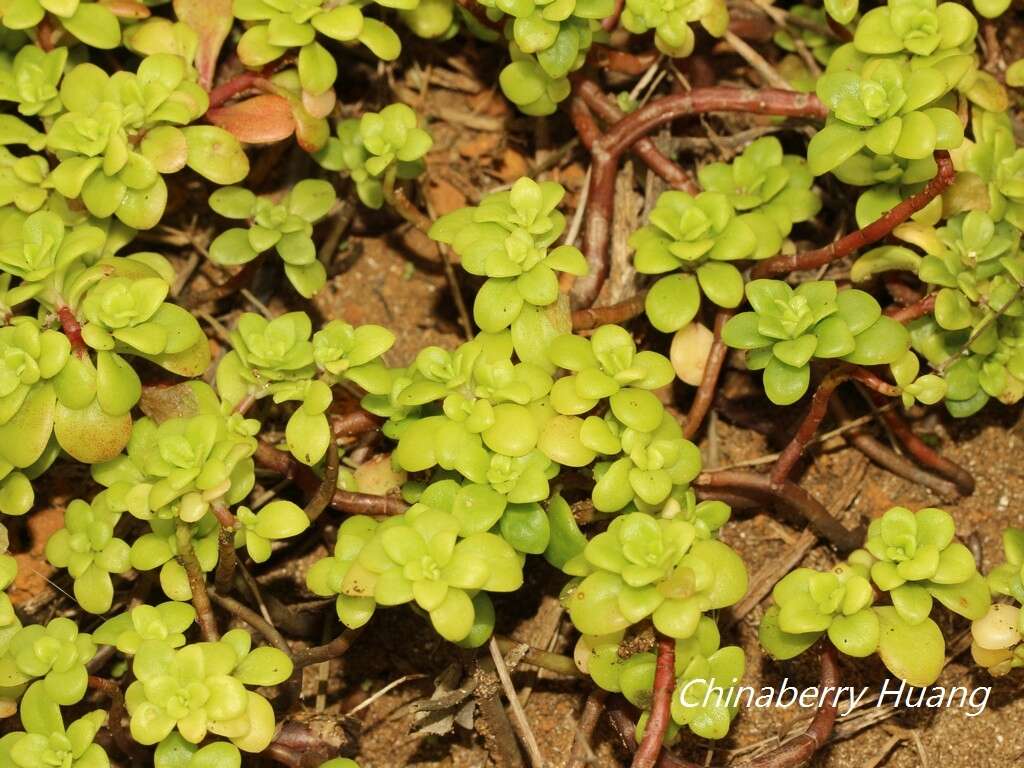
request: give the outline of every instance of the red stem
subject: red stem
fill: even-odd
[[[941,456],[916,435],[901,414],[891,408],[879,413],[895,438],[919,463],[953,482],[962,495],[971,495],[975,488],[975,480],[969,472],[952,461]],[[872,394],[872,400],[877,404],[883,402],[880,395]]]
[[[703,376],[688,413],[683,432],[686,439],[691,439],[696,435],[712,405],[723,366],[729,350],[722,339],[722,331],[726,323],[734,314],[734,310],[722,308],[716,314],[714,325],[712,345],[706,362]]]
[[[639,76],[648,70],[658,59],[656,52],[649,52],[636,54],[595,43],[591,48],[589,54],[589,63],[593,64],[598,70],[608,70],[628,75]]]
[[[658,649],[655,672],[651,711],[642,740],[633,758],[631,768],[652,768],[656,765],[671,718],[671,702],[675,684],[675,639],[658,633],[657,645]]]
[[[589,274],[575,281],[574,296],[577,306],[591,306],[600,292],[609,271],[608,243],[614,206],[615,181],[621,156],[648,134],[680,117],[709,112],[737,112],[825,119],[827,108],[815,95],[772,89],[755,90],[726,87],[708,87],[668,95],[652,101],[611,126],[605,135],[597,139],[591,148],[592,162],[583,250],[589,266]]]
[[[815,532],[828,541],[840,552],[849,552],[861,546],[864,539],[863,527],[851,530],[846,528],[826,510],[824,506],[811,495],[795,484],[787,480],[780,483],[774,483],[768,475],[736,470],[703,472],[692,485],[701,498],[718,498],[718,494],[722,491],[772,500],[780,504],[804,519]]]
[[[828,740],[832,734],[837,714],[836,697],[825,697],[824,702],[815,715],[805,732],[762,755],[731,764],[729,768],[794,768],[806,764]],[[836,689],[840,683],[839,668],[836,650],[831,644],[824,642],[820,644],[820,667],[819,690]],[[608,712],[616,731],[628,749],[636,748],[633,735],[633,725],[622,706],[629,706],[618,696],[618,707],[614,701]],[[706,763],[696,764],[673,755],[669,750],[664,749],[657,763],[657,768],[708,768]]]
[[[64,333],[70,341],[72,350],[78,357],[82,358],[86,356],[87,352],[87,346],[84,341],[82,334],[82,328],[74,313],[69,306],[63,305],[58,309],[57,313]]]
[[[634,153],[653,171],[672,187],[696,195],[701,190],[690,174],[661,152],[652,139],[645,137],[638,140],[633,147]],[[609,96],[602,91],[594,81],[580,78],[575,83],[577,93],[591,110],[602,120],[609,124],[619,123],[626,115]],[[595,130],[595,135],[589,137],[577,127],[580,138],[589,150],[602,135]]]
[[[885,396],[894,397],[900,394],[899,388],[885,382],[867,369],[845,365],[841,365],[826,374],[813,394],[810,406],[796,433],[779,456],[771,472],[772,483],[781,484],[788,478],[793,468],[816,433],[828,409],[829,403],[836,388],[846,380],[852,379]]]
[[[647,290],[642,290],[633,296],[617,304],[594,307],[579,310],[572,312],[572,326],[574,331],[593,329],[605,324],[616,324],[630,320],[644,313]]]
[[[932,293],[925,296],[914,303],[904,307],[892,308],[886,312],[887,315],[901,323],[905,324],[910,322],[915,319],[931,314],[934,310],[937,294]]]
[[[88,678],[88,687],[101,693],[109,699],[110,705],[107,720],[107,727],[113,737],[115,743],[127,758],[133,758],[137,753],[137,745],[124,726],[126,711],[123,694],[118,684],[113,680],[91,675]]]
[[[895,228],[927,205],[954,181],[955,171],[949,153],[944,150],[937,150],[934,154],[938,169],[936,174],[921,191],[903,201],[871,223],[821,248],[792,255],[780,255],[759,263],[752,272],[752,278],[765,278],[800,270],[815,269],[842,258],[889,235]]]

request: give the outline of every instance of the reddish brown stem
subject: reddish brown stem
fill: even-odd
[[[861,546],[865,537],[863,527],[852,530],[847,529],[827,511],[823,505],[801,488],[788,480],[777,484],[767,475],[734,470],[702,473],[692,485],[699,495],[706,498],[715,498],[717,492],[723,491],[769,499],[778,503],[804,519],[814,531],[828,541],[840,552],[849,552]]]
[[[354,630],[348,629],[329,643],[296,652],[293,656],[293,662],[296,669],[340,657],[345,654],[361,633],[361,629]]]
[[[944,150],[937,150],[934,154],[938,169],[936,174],[921,191],[903,201],[871,223],[821,248],[792,255],[782,255],[760,262],[751,273],[753,278],[765,278],[800,270],[815,269],[842,258],[864,247],[877,242],[892,232],[895,227],[904,222],[927,205],[954,181],[955,171],[949,153]]]
[[[971,495],[975,488],[975,480],[968,471],[937,453],[914,433],[907,421],[895,410],[889,409],[879,413],[897,441],[923,466],[952,481],[963,496]],[[879,395],[872,394],[872,399],[877,404],[883,401]]]
[[[607,697],[607,692],[599,688],[595,688],[588,696],[584,705],[577,727],[572,750],[565,768],[586,768],[591,764],[592,750],[591,741],[604,709],[604,703]]]
[[[825,697],[811,722],[803,733],[768,752],[749,759],[730,764],[729,768],[796,768],[807,763],[832,735],[837,714],[837,697]],[[820,667],[819,690],[836,689],[840,683],[839,667],[836,650],[831,644],[823,642],[820,646]],[[627,749],[634,749],[636,744],[633,734],[633,724],[620,704],[609,708],[608,712],[614,726]],[[697,764],[675,756],[666,748],[662,753],[656,768],[709,768],[705,763]]]
[[[179,520],[177,525],[176,538],[178,553],[178,558],[186,573],[192,595],[192,602],[197,614],[197,619],[203,639],[210,642],[219,640],[219,632],[207,590],[206,579],[194,551],[191,536],[191,530],[189,525]]]
[[[713,403],[718,381],[729,350],[722,339],[722,331],[727,321],[734,314],[734,310],[722,308],[716,314],[714,325],[712,345],[708,355],[703,376],[687,416],[683,431],[685,439],[692,439],[698,432]]]
[[[930,293],[914,303],[907,306],[889,309],[886,314],[901,323],[906,324],[915,319],[931,314],[934,310],[937,294]]]
[[[710,112],[738,112],[823,119],[828,114],[825,105],[814,95],[774,89],[755,90],[724,87],[707,87],[668,95],[652,101],[614,124],[591,148],[592,160],[583,251],[589,265],[589,274],[575,281],[574,298],[577,307],[591,306],[600,292],[609,271],[608,247],[615,196],[615,180],[622,155],[648,134],[680,117]]]
[[[231,99],[249,90],[257,90],[274,94],[275,90],[267,78],[272,72],[273,64],[260,71],[245,71],[237,75],[226,82],[212,89],[209,94],[209,110],[222,106]]]
[[[660,151],[651,138],[643,137],[634,144],[633,151],[646,165],[672,187],[695,195],[701,190],[690,174]],[[609,96],[602,91],[594,81],[580,78],[576,83],[577,91],[589,108],[602,120],[609,124],[619,123],[626,115]],[[588,148],[594,144],[581,135],[581,139]]]
[[[105,678],[89,675],[88,680],[88,687],[99,692],[109,699],[110,705],[107,720],[107,726],[117,746],[129,760],[137,754],[137,746],[123,722],[127,716],[123,694],[119,686],[115,681]]]
[[[36,42],[40,49],[46,52],[52,51],[55,47],[53,39],[54,33],[54,23],[49,13],[46,13],[43,18],[36,27]]]
[[[647,291],[643,290],[633,296],[616,304],[577,310],[572,313],[572,326],[574,331],[593,329],[605,324],[615,324],[625,322],[643,314],[645,306]]]
[[[835,390],[842,382],[851,379],[861,382],[873,390],[890,397],[894,397],[900,394],[900,389],[885,382],[866,369],[846,365],[842,365],[828,372],[822,379],[814,393],[808,410],[796,433],[779,456],[771,473],[772,483],[780,484],[787,479],[809,443],[813,438],[827,412],[829,403]]]
[[[844,43],[853,41],[853,34],[846,26],[838,22],[829,15],[827,15],[826,19],[829,29],[833,32],[837,39]]]
[[[334,437],[350,437],[359,436],[378,429],[382,423],[381,418],[360,409],[344,413],[330,413],[330,422]]]
[[[314,522],[331,502],[334,494],[337,489],[337,480],[339,472],[339,451],[336,443],[332,440],[328,446],[323,477],[317,490],[306,505],[305,510],[310,522]]]
[[[87,352],[87,346],[84,341],[82,334],[82,328],[74,313],[69,306],[63,305],[57,311],[58,317],[63,331],[70,343],[72,351],[80,358],[86,357]]]
[[[260,441],[253,458],[258,465],[294,481],[306,493],[312,495],[320,488],[321,481],[312,470],[300,464],[288,454],[278,450],[267,443]],[[402,499],[396,496],[383,496],[336,490],[331,498],[330,507],[348,514],[362,514],[376,516],[389,516],[401,514],[409,507]]]
[[[671,700],[675,685],[675,639],[658,633],[656,662],[651,711],[642,740],[633,758],[631,768],[652,768],[656,765],[671,718]]]

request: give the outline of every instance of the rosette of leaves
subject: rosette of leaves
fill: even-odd
[[[101,256],[106,238],[101,228],[87,224],[68,226],[56,212],[40,210],[26,216],[20,213],[10,212],[0,220],[0,236],[4,237],[0,249],[0,270],[20,280],[7,292],[6,301],[8,307],[15,307],[28,300],[35,299],[54,311],[59,311],[66,303],[71,279],[79,274],[82,268],[93,265]]]
[[[0,53],[0,101],[17,103],[19,113],[25,116],[49,117],[63,110],[58,88],[68,56],[68,48],[59,47],[47,52],[34,45],[22,46],[11,60]]]
[[[310,338],[312,327],[309,316],[302,312],[291,312],[269,321],[253,313],[243,314],[231,336],[233,349],[218,365],[216,379],[218,391],[228,405],[233,407],[249,397],[254,399],[272,395],[275,402],[297,401],[302,404],[290,416],[286,429],[286,439],[290,450],[297,459],[308,465],[317,464],[326,453],[333,435],[325,412],[333,401],[332,385],[344,380],[350,380],[377,394],[383,394],[391,384],[388,375],[377,361],[394,343],[394,335],[382,326],[368,325],[354,327],[340,321],[332,321]]]
[[[303,90],[313,95],[323,94],[334,85],[338,72],[334,55],[317,40],[317,34],[344,43],[361,43],[381,60],[394,61],[401,52],[401,43],[394,31],[381,21],[364,15],[361,4],[336,5],[325,0],[233,0],[234,17],[248,23],[248,28],[239,41],[237,51],[240,60],[248,67],[256,69],[278,60],[290,50],[298,48],[298,70]],[[399,9],[415,7],[415,3],[404,0],[388,0],[377,4]]]
[[[575,627],[585,634],[604,635],[622,630],[648,617],[661,633],[681,640],[696,633],[702,613],[733,604],[746,593],[747,573],[741,558],[728,546],[714,539],[697,539],[694,527],[685,521],[654,518],[646,513],[634,512],[620,515],[613,519],[607,530],[592,538],[581,554],[569,560],[562,569],[570,575],[580,577],[563,598]]]
[[[754,141],[730,163],[715,162],[704,165],[698,170],[698,180],[704,190],[725,194],[735,210],[742,212],[750,211],[765,215],[778,227],[783,237],[788,236],[793,223],[807,221],[813,218],[821,208],[821,201],[812,189],[813,178],[804,159],[800,156],[783,154],[781,143],[773,136],[765,136]]]
[[[578,275],[586,274],[586,262],[579,250],[566,244],[549,250],[565,229],[565,217],[556,209],[566,190],[556,182],[536,182],[524,176],[517,180],[510,190],[488,194],[478,206],[461,208],[436,220],[428,233],[434,240],[451,245],[467,272],[488,278],[476,295],[473,310],[474,320],[484,332],[497,333],[515,324],[525,306],[544,307],[555,303],[559,297],[557,271]]]
[[[210,208],[229,219],[246,219],[249,224],[248,228],[231,228],[219,235],[210,245],[209,254],[211,260],[223,266],[246,264],[273,247],[284,263],[285,275],[302,296],[309,298],[322,287],[326,279],[326,270],[318,258],[312,237],[314,225],[326,216],[336,201],[335,190],[329,182],[316,179],[304,179],[293,186],[278,203],[265,196],[258,196],[243,187],[229,187],[218,189],[209,198]]]
[[[45,158],[39,155],[15,156],[5,148],[0,147],[0,209],[13,206],[24,213],[33,213],[46,204],[50,191],[44,187],[44,182],[49,172],[49,165]]]
[[[113,49],[121,44],[121,31],[118,18],[105,3],[74,0],[66,2],[54,2],[46,0],[17,0],[4,3],[0,9],[0,23],[10,30],[29,30],[41,23],[47,14],[74,37],[89,46],[102,49]]]
[[[352,579],[348,579],[348,573],[365,545],[373,538],[379,524],[373,518],[361,515],[348,517],[339,527],[333,554],[315,561],[306,574],[306,584],[314,594],[324,597],[337,597],[335,605],[338,617],[349,628],[356,629],[366,624],[375,612],[376,604],[372,592],[372,584],[357,581],[355,577],[361,572],[357,568]]]
[[[987,208],[994,221],[1005,219],[1019,229],[1024,228],[1024,151],[1018,150],[1011,123],[1008,114],[975,108],[972,112],[972,128],[973,140],[966,141],[962,152],[957,154],[957,169],[965,175],[975,175],[987,188],[988,195]]]
[[[270,647],[251,648],[251,637],[243,630],[231,630],[220,641],[197,643],[175,649],[165,642],[144,643],[133,658],[132,667],[136,679],[128,688],[125,695],[132,737],[142,745],[158,744],[175,731],[189,743],[198,744],[211,734],[225,737],[241,751],[260,752],[271,742],[276,726],[273,708],[264,697],[245,687],[278,685],[290,676],[293,668],[290,658],[281,651]]]
[[[695,46],[695,36],[690,24],[699,23],[712,37],[722,37],[728,25],[729,13],[724,0],[690,0],[680,3],[663,0],[626,0],[621,18],[622,24],[626,29],[636,34],[644,34],[653,28],[655,46],[664,54],[678,58],[689,56]]]
[[[179,536],[188,536],[202,572],[209,573],[216,567],[219,558],[218,543],[220,528],[218,521],[211,512],[180,533],[175,520],[155,518],[148,521],[152,532],[140,536],[132,543],[130,557],[132,567],[139,571],[159,569],[159,581],[164,594],[173,601],[191,601],[192,592],[186,571],[177,558],[179,551]]]
[[[178,649],[186,644],[184,632],[194,623],[196,616],[195,610],[190,603],[169,601],[156,605],[141,604],[126,612],[105,621],[92,635],[94,642],[114,646],[123,653],[134,656],[144,644],[150,642],[162,643]]]
[[[154,768],[240,768],[242,759],[238,748],[230,742],[213,742],[201,747],[188,741],[175,731],[168,735],[157,746],[153,754]]]
[[[14,317],[8,325],[0,327],[0,509],[4,514],[19,515],[29,511],[35,497],[30,480],[45,471],[56,457],[59,449],[52,439],[55,418],[59,407],[54,382],[70,358],[70,344],[66,336],[56,331],[41,328],[39,322],[31,317]]]
[[[144,520],[156,518],[197,522],[216,505],[228,507],[238,503],[248,495],[255,481],[253,457],[257,446],[254,435],[259,425],[253,420],[244,420],[241,424],[222,415],[213,399],[198,415],[165,419],[161,424],[147,417],[135,422],[125,453],[109,461],[93,466],[93,479],[120,495],[127,510],[134,516]]]
[[[836,50],[816,87],[817,96],[830,108],[826,126],[810,140],[807,155],[809,168],[814,175],[821,175],[839,166],[865,147],[878,155],[892,155],[909,160],[922,160],[938,149],[955,149],[963,142],[963,129],[959,117],[940,101],[957,83],[966,71],[958,58],[947,58],[948,66],[911,66],[902,56],[866,57],[848,43]],[[964,57],[968,68],[971,57]]]
[[[888,0],[886,5],[869,10],[857,23],[853,44],[858,51],[871,55],[882,55],[906,52],[923,57],[940,51],[965,48],[972,53],[978,28],[977,19],[964,6],[953,2],[938,3],[934,0]]]
[[[265,505],[256,512],[245,506],[240,506],[236,512],[239,525],[235,540],[236,547],[244,546],[254,562],[261,563],[269,559],[271,552],[271,542],[296,536],[309,528],[310,520],[302,508],[291,502],[283,500],[275,500]]]
[[[131,428],[131,410],[141,395],[141,380],[122,355],[128,354],[144,358],[177,375],[198,376],[210,363],[210,347],[196,319],[185,310],[164,300],[174,273],[169,263],[156,253],[141,253],[126,257],[106,257],[64,281],[64,290],[56,298],[69,304],[48,307],[81,323],[82,339],[96,354],[71,354],[53,382],[58,401],[53,424],[58,442],[69,454],[86,463],[106,461],[117,455],[127,442]],[[47,307],[49,292],[40,289],[34,297]]]
[[[625,389],[610,400],[611,410],[604,418],[593,415],[587,417],[579,427],[579,443],[595,453],[611,457],[610,461],[598,462],[594,468],[595,485],[591,495],[595,508],[603,512],[615,512],[632,505],[645,512],[654,512],[661,508],[673,493],[685,492],[689,483],[700,473],[701,463],[699,451],[695,445],[684,438],[679,424],[650,393],[643,390]]]
[[[506,18],[505,33],[513,62],[504,68],[499,77],[503,92],[527,115],[552,114],[557,103],[569,95],[568,74],[582,66],[595,34],[600,30],[599,21],[613,13],[615,5],[609,0],[573,0],[559,3],[548,0],[485,0],[480,4],[487,9],[487,16],[493,20]]]
[[[64,514],[64,525],[47,540],[45,550],[46,559],[57,568],[66,568],[74,581],[73,589],[76,600],[83,609],[94,614],[104,613],[110,609],[113,598],[112,574],[122,574],[130,570],[130,547],[125,541],[114,536],[114,529],[123,511],[114,504],[109,490],[96,495],[91,504],[81,499],[75,499],[67,507]]]
[[[747,350],[747,367],[752,370],[764,370],[763,384],[769,400],[778,405],[788,405],[797,401],[806,393],[810,380],[810,361],[815,358],[844,360],[859,365],[889,364],[902,359],[910,347],[910,336],[902,324],[883,315],[877,301],[867,293],[856,289],[839,291],[831,280],[806,282],[794,289],[780,280],[755,280],[747,284],[745,292],[753,310],[735,315],[725,325],[722,338],[728,346]]]
[[[774,605],[768,609],[759,627],[759,638],[762,646],[776,659],[783,660],[795,657],[810,647],[825,633],[836,648],[848,656],[865,657],[877,651],[880,637],[879,619],[872,608],[875,597],[867,566],[855,559],[850,562],[841,563],[828,572],[800,568],[787,574],[773,589]]]
[[[96,653],[96,647],[90,635],[79,632],[75,622],[68,618],[61,617],[51,620],[47,625],[33,624],[20,628],[11,636],[4,653],[0,658],[0,686],[7,687],[22,685],[38,679],[47,698],[59,705],[69,706],[80,702],[86,693],[88,674],[86,665]]]
[[[134,229],[149,229],[159,222],[167,202],[167,188],[162,176],[188,167],[217,184],[234,184],[248,174],[248,161],[236,137],[213,125],[189,126],[208,108],[208,95],[189,75],[184,59],[172,54],[155,54],[142,60],[136,73],[120,71],[110,75],[91,63],[79,64],[64,77],[60,93],[64,110],[46,133],[46,147],[60,160],[46,182],[69,199],[80,198],[87,210],[99,219],[113,216]]]
[[[568,97],[571,91],[571,85],[568,77],[564,75],[553,75],[533,56],[522,51],[515,42],[510,42],[508,46],[512,62],[504,68],[499,76],[499,82],[503,93],[525,114],[533,116],[543,116],[553,114],[556,110],[559,103]],[[586,57],[578,53],[574,66],[581,66]],[[573,28],[579,33],[587,28],[577,26]],[[589,40],[584,48],[589,48],[590,44]]]
[[[308,298],[324,286],[328,274],[323,264],[316,259],[316,248],[312,242],[313,225],[327,215],[336,199],[333,185],[320,179],[304,179],[291,188],[279,204],[264,197],[258,197],[242,186],[230,186],[219,189],[210,197],[210,207],[222,216],[234,219],[249,219],[249,228],[234,227],[220,234],[210,245],[210,259],[220,265],[234,265],[247,263],[272,247],[285,263],[285,273],[297,292]]]
[[[951,219],[937,232],[939,243],[923,258],[917,271],[922,281],[939,287],[933,316],[944,330],[960,330],[970,327],[977,327],[994,313],[1014,317],[1024,314],[1024,305],[1019,296],[1021,282],[1024,278],[1024,260],[1019,250],[1021,231],[1007,222],[995,223],[986,211],[971,211]]]
[[[773,41],[782,49],[791,53],[795,53],[799,50],[796,41],[797,37],[820,64],[826,65],[837,46],[833,37],[805,27],[798,27],[794,24],[790,27],[784,27],[777,30],[773,37]],[[801,4],[796,4],[787,9],[789,14],[805,21],[814,23],[820,28],[827,28],[827,17],[824,9]]]
[[[610,324],[601,326],[588,338],[566,333],[553,340],[547,351],[552,363],[572,373],[557,380],[552,387],[552,404],[559,413],[570,415],[584,414],[595,407],[600,400],[613,397],[625,388],[655,390],[670,384],[675,375],[669,360],[661,354],[647,350],[639,352],[630,333],[620,326]]]
[[[359,626],[371,617],[375,605],[392,606],[411,602],[428,614],[436,631],[447,640],[477,646],[488,639],[495,613],[486,592],[511,592],[523,585],[520,556],[503,538],[487,530],[497,519],[492,510],[504,507],[485,486],[491,500],[481,511],[472,508],[475,491],[450,512],[440,508],[448,499],[449,486],[426,495],[403,514],[372,528],[366,523],[348,525],[344,546],[340,537],[333,563],[310,570],[308,581],[314,593],[373,599],[338,602],[338,612],[344,623],[350,618]]]
[[[106,721],[107,713],[99,710],[90,712],[65,727],[59,706],[47,697],[44,687],[38,684],[30,687],[21,700],[19,711],[23,731],[15,731],[0,738],[0,762],[13,768],[42,768],[46,766],[60,766],[64,768],[107,768],[109,759],[104,749],[93,741],[97,733]]]
[[[663,332],[673,332],[690,322],[700,308],[702,294],[718,306],[732,308],[738,306],[743,297],[743,278],[738,268],[729,262],[773,256],[781,246],[782,235],[777,224],[765,214],[755,212],[737,215],[726,193],[712,191],[703,192],[695,197],[679,190],[670,190],[660,195],[646,225],[630,235],[629,245],[635,249],[634,264],[638,272],[649,274],[673,273],[658,280],[651,288],[645,300],[645,310],[653,325]]]
[[[329,170],[346,172],[353,181],[360,200],[369,207],[376,209],[381,207],[388,193],[384,185],[394,184],[395,180],[413,179],[422,174],[425,168],[423,159],[433,144],[430,134],[418,126],[417,114],[403,102],[385,106],[379,113],[367,112],[358,119],[346,119],[337,124],[337,137],[331,137],[315,157],[320,165]]]
[[[865,547],[874,559],[870,572],[872,581],[883,591],[889,594],[896,612],[902,620],[911,625],[919,624],[930,614],[934,597],[950,610],[972,620],[984,615],[990,603],[989,590],[984,578],[977,571],[973,555],[964,545],[954,540],[955,524],[949,513],[937,508],[924,508],[915,513],[903,507],[893,507],[869,525]]]

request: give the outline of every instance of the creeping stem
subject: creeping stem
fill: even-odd
[[[718,382],[729,349],[722,339],[722,332],[727,321],[734,314],[733,310],[722,308],[717,311],[714,324],[712,345],[709,352],[701,382],[696,392],[683,429],[684,437],[691,439],[696,435],[712,405]]]
[[[654,768],[662,751],[662,744],[671,719],[671,702],[675,684],[675,639],[658,633],[657,640],[657,654],[652,699],[651,711],[642,740],[638,747],[631,764],[631,768]]]
[[[192,602],[197,614],[197,619],[204,641],[219,641],[219,632],[207,590],[205,576],[193,549],[191,529],[188,523],[178,520],[176,531],[176,540],[178,552],[178,558],[186,572],[192,596]]]
[[[938,169],[936,174],[920,192],[907,198],[871,223],[821,248],[788,256],[782,255],[760,262],[751,273],[753,278],[764,278],[796,271],[815,269],[842,258],[889,235],[894,229],[926,206],[954,181],[955,171],[949,153],[944,150],[937,150],[934,155]]]
[[[606,133],[595,140],[591,148],[592,160],[583,249],[589,268],[589,274],[576,280],[574,299],[577,306],[591,306],[599,293],[609,271],[608,243],[614,206],[615,181],[621,156],[651,132],[681,117],[710,112],[734,112],[824,119],[827,114],[826,106],[814,95],[773,89],[746,89],[715,86],[668,95],[654,100],[610,126]]]

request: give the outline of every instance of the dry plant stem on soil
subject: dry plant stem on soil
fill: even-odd
[[[593,754],[591,743],[602,714],[604,710],[604,704],[608,694],[603,689],[595,688],[587,697],[578,722],[572,750],[565,768],[585,768],[591,764],[591,758]]]
[[[915,434],[907,421],[897,412],[888,409],[880,414],[894,437],[911,455],[915,460],[928,469],[953,482],[961,494],[966,496],[972,494],[975,488],[975,480],[969,472],[954,462],[941,456]],[[872,394],[872,399],[877,405],[881,399],[878,395]]]
[[[203,639],[210,642],[217,641],[220,637],[219,633],[207,590],[206,580],[193,548],[189,525],[179,520],[177,524],[176,535],[176,540],[178,551],[178,558],[186,572],[192,596],[192,602],[197,614],[197,619]]]
[[[615,180],[622,155],[648,134],[680,117],[712,112],[731,112],[824,119],[828,109],[815,95],[772,89],[748,89],[713,86],[665,96],[654,100],[614,124],[591,146],[592,162],[583,250],[589,267],[588,275],[576,280],[573,292],[574,302],[579,307],[591,306],[600,292],[609,271],[608,243],[614,206]]]
[[[944,499],[953,499],[961,494],[955,484],[939,476],[926,471],[909,460],[893,451],[866,431],[861,426],[843,433],[843,437],[854,447],[876,464],[890,472],[905,479],[930,489]],[[852,420],[840,397],[833,397],[829,405],[835,419],[842,425],[848,424]]]
[[[860,382],[874,391],[889,397],[897,397],[900,393],[898,388],[885,382],[866,369],[855,366],[842,365],[826,373],[814,393],[808,410],[796,433],[781,453],[772,470],[771,477],[773,483],[781,484],[788,478],[797,462],[817,431],[828,410],[828,405],[836,388],[843,382],[851,379]]]
[[[654,768],[662,749],[662,745],[671,717],[670,711],[675,682],[675,639],[657,633],[657,654],[652,699],[651,711],[642,740],[638,747],[631,764],[632,768]]]
[[[477,705],[480,717],[477,729],[484,738],[485,744],[492,761],[499,768],[523,768],[524,764],[518,745],[515,734],[500,697],[501,686],[493,662],[489,656],[480,655],[473,658],[473,676],[476,682],[473,692]]]
[[[949,153],[944,150],[937,150],[934,154],[938,169],[936,174],[921,191],[903,201],[871,223],[821,248],[788,256],[780,255],[759,263],[752,272],[752,278],[766,278],[795,271],[815,269],[842,258],[889,235],[895,227],[904,222],[927,205],[953,182],[956,174]]]
[[[807,763],[832,735],[837,713],[837,708],[834,698],[831,703],[822,704],[804,732],[762,755],[730,764],[727,768],[796,768]],[[840,683],[839,667],[836,651],[831,644],[823,641],[819,657],[821,672],[818,684],[820,688],[829,687],[836,688]],[[621,706],[608,709],[613,724],[628,751],[634,748],[633,723]],[[713,768],[705,764],[697,764],[674,756],[669,749],[662,749],[660,758],[656,764],[657,768]]]
[[[125,755],[134,758],[137,753],[137,745],[124,725],[124,720],[127,716],[124,699],[120,686],[113,680],[91,675],[87,678],[89,688],[98,691],[109,699],[109,710],[106,724],[117,746]]]
[[[720,498],[719,493],[734,494],[774,501],[806,520],[811,528],[841,553],[851,552],[862,545],[865,533],[862,527],[851,530],[847,529],[825,509],[823,505],[800,487],[788,480],[781,483],[774,483],[768,475],[734,470],[725,470],[714,472],[703,472],[693,484],[700,498]]]
[[[570,657],[548,651],[543,650],[501,635],[495,635],[494,638],[501,653],[508,654],[518,648],[527,648],[520,662],[562,675],[572,677],[579,677],[583,676]]]
[[[188,308],[193,308],[207,303],[216,301],[233,295],[251,283],[254,276],[263,262],[262,253],[246,264],[222,283],[200,292],[188,294],[181,298],[183,305]]]
[[[683,429],[684,437],[690,440],[697,434],[707,414],[711,409],[722,369],[729,350],[722,339],[722,331],[727,321],[734,314],[733,310],[722,308],[716,313],[713,331],[713,342],[709,352],[701,382],[696,392]]]
[[[324,662],[343,656],[349,649],[356,639],[360,636],[362,629],[353,630],[349,629],[328,643],[293,653],[293,663],[296,668],[300,668]]]

